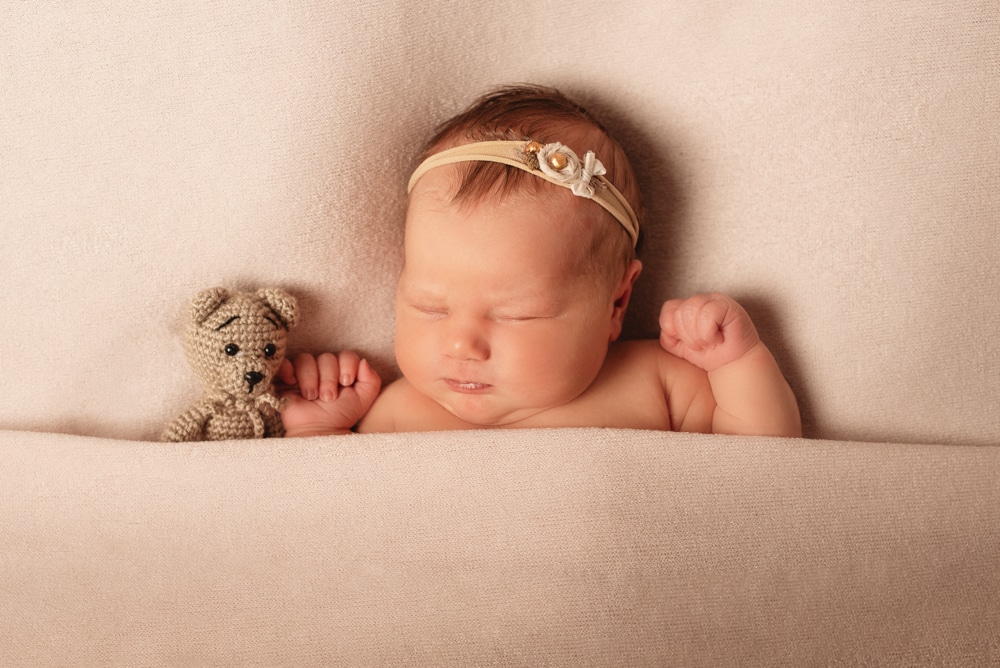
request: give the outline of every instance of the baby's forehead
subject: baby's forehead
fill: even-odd
[[[417,212],[430,215],[446,212],[469,212],[480,207],[486,207],[502,210],[506,213],[517,212],[539,219],[549,219],[557,223],[563,223],[598,217],[602,209],[599,205],[588,199],[576,196],[568,189],[550,183],[522,172],[514,172],[520,179],[515,187],[504,187],[506,183],[497,183],[496,187],[483,189],[475,194],[456,197],[462,181],[461,164],[451,164],[437,167],[425,174],[415,185],[409,196],[408,213]]]

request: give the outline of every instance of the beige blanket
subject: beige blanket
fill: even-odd
[[[999,449],[717,437],[596,429],[586,430],[379,435],[184,445],[165,445],[33,434],[0,433],[5,484],[0,490],[1,555],[0,652],[4,665],[859,665],[983,665],[998,658],[1000,617]]]
[[[10,3],[0,11],[0,343],[0,665],[412,664],[979,665],[999,661],[1000,391],[1000,232],[1000,13],[992,3],[934,0],[899,3],[607,1],[320,2],[109,3],[86,0],[73,3]],[[392,310],[406,178],[419,145],[435,125],[488,87],[518,80],[554,85],[585,102],[621,139],[636,164],[650,214],[628,337],[656,336],[656,311],[664,299],[709,290],[729,292],[747,306],[800,398],[807,439],[788,441],[611,431],[481,432],[171,446],[151,442],[201,392],[180,348],[187,302],[201,288],[280,286],[300,297],[304,324],[290,338],[293,350],[358,349],[392,379]]]

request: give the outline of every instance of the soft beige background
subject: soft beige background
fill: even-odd
[[[998,294],[1000,14],[994,1],[855,2],[467,0],[426,4],[394,1],[0,2],[0,665],[777,665],[979,666],[1000,661],[1000,371]],[[433,125],[494,84],[522,79],[557,85],[594,107],[621,136],[639,168],[651,213],[630,334],[653,335],[658,304],[668,296],[719,288],[744,300],[800,395],[809,441],[596,429],[402,434],[191,444],[147,443],[200,393],[179,346],[188,301],[203,287],[280,285],[300,295],[306,320],[291,340],[298,349],[357,347],[391,377],[392,303],[405,181],[417,147]]]
[[[643,257],[646,267],[629,327],[632,335],[654,335],[657,305],[667,297],[718,288],[746,301],[801,398],[808,437],[986,444],[1000,439],[999,271],[999,15],[994,2],[924,0],[904,3],[698,2],[438,2],[305,2],[117,3],[84,0],[72,3],[5,2],[0,8],[0,255],[1,427],[150,440],[200,392],[178,344],[188,300],[203,287],[281,285],[300,295],[306,315],[291,344],[299,349],[358,348],[391,378],[392,302],[405,180],[417,146],[433,126],[493,84],[525,80],[557,85],[591,105],[621,135],[641,172],[650,212]]]

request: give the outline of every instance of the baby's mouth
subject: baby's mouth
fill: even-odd
[[[452,379],[448,378],[446,381],[447,385],[454,391],[464,393],[478,393],[486,391],[493,387],[492,385],[484,383]]]

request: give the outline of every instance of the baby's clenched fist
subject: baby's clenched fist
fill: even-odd
[[[662,306],[659,323],[661,331],[660,342],[663,349],[709,372],[741,358],[761,343],[759,336],[749,316],[740,304],[728,296],[718,293],[707,293],[684,299],[669,300]]]

